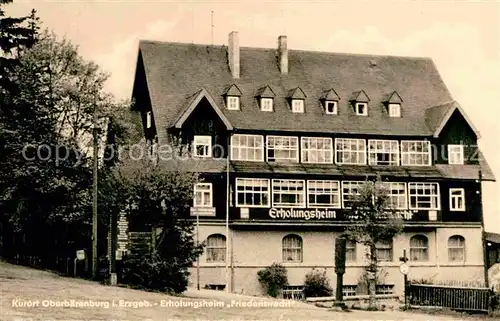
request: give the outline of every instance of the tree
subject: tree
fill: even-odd
[[[123,148],[120,161],[108,169],[107,175],[101,188],[101,203],[108,212],[124,212],[128,214],[129,227],[131,231],[151,231],[157,227],[161,227],[161,232],[154,237],[152,251],[140,252],[135,249],[131,249],[131,256],[124,258],[123,276],[124,282],[138,286],[176,293],[182,292],[187,288],[189,274],[188,270],[203,250],[203,244],[196,244],[194,237],[194,225],[192,221],[188,220],[193,197],[193,187],[199,179],[195,166],[186,166],[186,161],[179,161],[175,159],[185,148],[176,142],[172,143],[172,159],[164,160],[149,154],[150,146],[143,142],[133,145],[131,149]],[[142,151],[142,157],[138,157],[138,150]],[[134,150],[136,157],[131,157]]]
[[[355,198],[351,207],[346,213],[346,217],[352,222],[346,226],[345,234],[348,239],[355,241],[364,245],[368,248],[367,256],[369,263],[365,268],[370,283],[369,290],[370,299],[369,304],[369,309],[376,309],[376,279],[378,270],[377,243],[385,241],[392,241],[395,236],[403,231],[403,220],[401,214],[390,207],[387,187],[378,177],[376,181],[366,181]]]

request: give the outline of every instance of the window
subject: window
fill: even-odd
[[[273,203],[273,207],[305,207],[305,180],[287,180],[273,179],[272,183]]]
[[[146,114],[146,128],[151,128],[152,124],[152,112],[150,111],[149,110]]]
[[[212,140],[211,136],[194,136],[194,156],[199,157],[211,157],[212,155]]]
[[[294,235],[288,235],[283,238],[282,243],[282,253],[284,262],[302,262],[302,240],[300,236]]]
[[[264,147],[263,136],[255,135],[248,135],[236,134],[231,137],[231,159],[241,161],[264,161]]]
[[[465,196],[464,189],[462,188],[450,188],[449,191],[449,201],[450,211],[465,211]]]
[[[212,184],[210,183],[199,183],[194,186],[194,207],[212,207]]]
[[[343,181],[342,184],[342,196],[343,208],[349,208],[351,207],[353,202],[360,194],[360,190],[365,182],[357,181]]]
[[[239,97],[237,96],[227,96],[227,108],[230,110],[239,110]]]
[[[399,165],[399,146],[398,141],[388,140],[368,140],[368,159],[370,165],[386,165],[395,166]]]
[[[387,191],[387,204],[388,208],[393,209],[399,209],[397,210],[407,209],[407,199],[406,184],[402,182],[384,182],[383,184]]]
[[[376,294],[379,295],[389,295],[394,294],[394,285],[381,284],[377,284],[376,287]]]
[[[448,160],[449,164],[459,165],[463,165],[464,163],[464,146],[462,145],[448,145]]]
[[[269,193],[270,195],[269,181],[270,180],[266,179],[240,178],[236,178],[236,191],[237,207],[267,207],[269,204]]]
[[[309,180],[307,183],[308,203],[308,207],[331,207],[340,208],[340,185],[339,181],[319,180]]]
[[[380,241],[376,243],[376,250],[377,260],[381,262],[389,262],[393,261],[393,242],[392,240],[389,240],[385,241]]]
[[[348,240],[346,243],[346,262],[356,262],[356,242],[352,241],[353,240]]]
[[[326,114],[338,114],[338,105],[337,101],[325,101],[325,110]]]
[[[413,166],[431,166],[431,156],[430,141],[401,141],[401,157],[402,165]]]
[[[343,285],[343,296],[345,297],[349,297],[356,296],[357,294],[357,285]]]
[[[439,210],[440,208],[439,197],[440,199],[439,187],[438,183],[408,183],[409,195],[409,200],[410,198],[409,208],[413,210]]]
[[[333,144],[331,138],[305,137],[301,137],[301,158],[303,163],[333,163]]]
[[[448,260],[451,262],[464,262],[465,260],[465,240],[462,236],[458,235],[453,235],[455,236],[451,236],[448,240]]]
[[[389,116],[392,117],[401,117],[401,105],[396,103],[390,103],[388,106],[389,112]]]
[[[338,138],[335,140],[336,160],[336,164],[345,164],[362,165],[366,164],[366,141],[363,139],[356,139]]]
[[[367,116],[368,114],[368,105],[367,103],[363,103],[357,102],[355,105],[356,114],[359,115],[363,116]]]
[[[272,112],[273,110],[273,99],[271,98],[262,98],[260,99],[261,105],[261,110],[264,111]]]
[[[422,235],[414,235],[410,240],[410,261],[421,261],[419,262],[427,261],[429,260],[428,245],[428,238]]]
[[[292,99],[292,112],[295,113],[304,113],[304,100],[302,99]]]
[[[298,162],[298,138],[289,136],[267,136],[267,162]]]
[[[225,262],[226,254],[226,236],[219,234],[213,234],[208,237],[206,247],[207,258],[207,262]]]

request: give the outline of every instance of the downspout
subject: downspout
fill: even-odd
[[[226,165],[226,220],[225,224],[226,244],[226,258],[225,263],[226,285],[226,292],[230,293],[232,284],[231,280],[232,272],[232,266],[231,245],[232,241],[229,233],[229,223],[230,189],[229,169],[230,163],[229,159],[230,155],[230,134],[227,137],[227,142]],[[231,263],[228,261],[231,260]]]

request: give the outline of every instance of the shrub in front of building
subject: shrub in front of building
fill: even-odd
[[[266,268],[257,272],[259,282],[263,287],[268,295],[272,297],[276,297],[283,288],[288,285],[288,279],[286,270],[283,266],[278,263],[274,263]]]
[[[312,271],[306,274],[304,284],[304,293],[305,297],[323,297],[332,296],[333,290],[329,283],[329,281],[326,275],[326,269],[321,272],[321,271],[314,269]]]

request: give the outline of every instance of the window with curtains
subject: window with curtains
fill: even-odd
[[[406,166],[431,166],[431,146],[429,141],[401,141],[401,165]]]
[[[221,262],[225,262],[226,256],[226,237],[221,234],[213,234],[208,237],[207,240],[206,246],[207,262],[215,262],[213,263]]]
[[[317,137],[301,137],[301,158],[303,163],[333,163],[333,144],[331,138]]]
[[[264,143],[263,136],[257,135],[252,135],[236,134],[231,137],[231,160],[248,161],[264,161]]]
[[[346,243],[346,262],[356,262],[356,242],[351,240],[348,240]]]
[[[302,238],[297,235],[288,235],[283,238],[282,242],[282,246],[283,262],[302,262]]]
[[[363,165],[367,164],[366,163],[366,140],[362,139],[337,138],[335,141],[335,160],[337,164]]]
[[[428,238],[422,235],[414,235],[410,240],[410,261],[421,262],[425,262],[429,260]]]
[[[380,241],[376,243],[376,253],[378,261],[383,262],[389,262],[393,261],[393,241],[391,240],[387,240],[383,241]]]
[[[386,165],[395,166],[399,165],[399,144],[397,140],[368,140],[368,160],[370,165]]]
[[[267,136],[267,162],[299,162],[298,145],[298,137],[284,136]]]
[[[383,182],[383,186],[386,190],[387,194],[387,206],[391,209],[395,209],[399,210],[403,209],[407,209],[407,195],[406,184],[402,182]]]
[[[451,262],[464,262],[465,260],[465,238],[459,235],[453,235],[455,236],[451,236],[448,240],[448,260]]]

